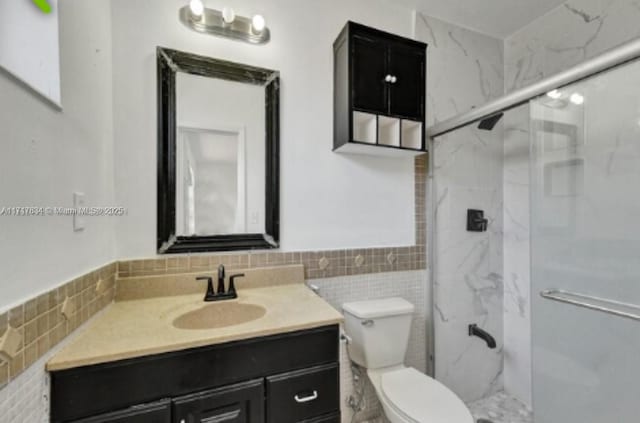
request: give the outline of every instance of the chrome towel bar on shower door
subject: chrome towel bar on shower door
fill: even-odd
[[[541,291],[540,294],[543,298],[576,306],[602,312],[613,315],[638,321],[640,321],[640,306],[592,296],[555,289]]]

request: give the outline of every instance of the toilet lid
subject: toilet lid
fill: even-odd
[[[412,368],[405,368],[395,371],[391,371],[383,374],[381,378],[381,387],[385,396],[396,409],[415,421],[421,423],[473,423],[473,418],[464,403],[451,391],[439,382],[432,378],[423,374]]]

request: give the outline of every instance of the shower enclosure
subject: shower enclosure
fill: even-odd
[[[640,397],[640,309],[632,304],[640,304],[640,62],[634,62],[561,89],[551,95],[561,97],[554,99],[546,95],[531,102],[531,236],[533,392],[536,423],[638,422],[638,401]]]
[[[436,344],[444,337],[449,344],[456,335],[462,352],[479,349],[479,357],[490,353],[460,334],[443,334],[446,330],[474,322],[461,320],[475,318],[503,336],[500,348],[503,372],[490,379],[480,373],[466,372],[469,378],[486,377],[470,383],[487,383],[486,396],[503,389],[532,408],[534,423],[637,423],[640,394],[640,64],[640,41],[634,41],[563,73],[431,128],[431,171],[433,197],[438,199],[432,211],[431,254]],[[448,196],[461,190],[447,173],[451,155],[466,148],[476,155],[474,160],[461,162],[476,170],[480,161],[502,166],[502,178],[491,191],[488,186],[469,189],[466,197],[459,196],[453,208]],[[469,248],[465,261],[480,249],[500,251],[504,266],[499,275],[484,274],[480,264],[472,271],[448,279],[442,249]],[[489,211],[487,233],[468,233],[452,245],[450,236],[463,225],[461,209],[475,209],[479,204]],[[451,284],[466,285],[473,292],[468,311],[449,315],[438,308],[451,299]],[[435,377],[444,379],[461,395],[471,395],[468,386],[451,379],[437,347],[431,346],[435,356]],[[531,421],[520,412],[510,415],[511,410],[492,410],[494,422]],[[490,302],[487,296],[488,288],[477,280],[499,278]],[[490,208],[498,194],[503,204],[500,211]],[[495,156],[496,142],[504,146],[499,162]],[[495,329],[497,311],[502,315],[501,328]],[[491,248],[500,232],[502,245]],[[496,298],[502,299],[501,310],[496,310]],[[463,361],[464,353],[453,360]]]

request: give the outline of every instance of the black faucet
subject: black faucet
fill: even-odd
[[[223,264],[220,264],[218,268],[218,278],[217,293],[220,294],[224,294],[225,292],[224,282],[225,276],[225,269]]]
[[[239,277],[244,277],[244,274],[239,274],[231,275],[230,278],[229,288],[225,293],[225,269],[223,265],[220,265],[218,269],[218,281],[217,292],[214,291],[213,282],[213,278],[208,276],[197,277],[196,280],[207,280],[207,291],[204,298],[205,302],[219,301],[233,299],[238,297],[235,285],[235,279]]]
[[[484,340],[487,344],[490,349],[496,349],[496,342],[494,338],[489,333],[482,329],[477,326],[477,324],[472,324],[468,326],[469,336],[476,336]]]

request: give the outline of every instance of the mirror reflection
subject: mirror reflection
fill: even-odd
[[[263,233],[265,229],[265,99],[264,88],[260,86],[178,72],[176,84],[177,102],[176,170],[177,174],[176,211],[176,234],[180,236],[201,236],[254,233]]]

